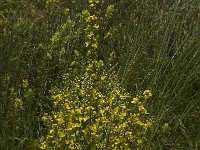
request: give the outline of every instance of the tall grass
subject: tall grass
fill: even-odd
[[[103,13],[110,4],[114,4],[116,9],[112,18],[102,24],[103,28],[100,37],[98,56],[106,62],[111,52],[115,51],[115,64],[113,69],[118,73],[118,77],[126,90],[135,96],[145,89],[151,89],[154,94],[153,100],[147,102],[147,106],[154,121],[154,126],[145,144],[145,149],[198,149],[200,145],[199,141],[200,137],[200,122],[198,118],[200,114],[199,106],[200,86],[200,53],[199,55],[200,41],[199,37],[200,29],[199,3],[197,0],[191,1],[184,0],[180,1],[164,0],[143,0],[137,1],[125,0],[111,1],[102,1],[101,8]],[[43,113],[50,112],[52,108],[52,104],[49,91],[52,86],[59,84],[62,76],[68,69],[73,58],[73,51],[79,49],[84,43],[82,28],[84,27],[78,22],[77,14],[86,8],[85,1],[67,1],[61,0],[51,3],[51,1],[25,0],[1,0],[0,5],[0,121],[0,149],[33,149],[37,139],[47,132],[41,120]],[[22,110],[16,110],[16,98],[19,97],[24,101]],[[23,82],[26,78],[29,82],[29,87],[24,87]],[[22,94],[28,91],[30,92],[27,97]],[[33,91],[29,91],[30,87]]]
[[[199,92],[199,43],[197,37],[199,22],[197,21],[199,16],[196,14],[198,9],[199,8],[195,7],[196,2],[186,3],[185,1],[172,3],[166,1],[160,4],[148,1],[141,1],[137,4],[135,16],[128,15],[130,17],[128,22],[123,26],[123,32],[122,36],[116,45],[122,46],[121,55],[119,60],[122,64],[120,74],[125,86],[132,92],[136,92],[140,89],[148,87],[152,89],[156,94],[155,98],[149,105],[151,112],[157,121],[155,129],[153,132],[149,141],[147,149],[197,149],[199,144],[199,135],[196,131],[199,129],[198,120],[196,115],[199,113],[198,102]],[[166,133],[161,132],[163,124],[168,122],[170,130]],[[174,43],[170,45],[169,40],[172,33],[175,33]],[[174,54],[169,55],[170,51],[174,51]],[[134,7],[129,2],[130,9]],[[136,15],[138,12],[141,16]]]

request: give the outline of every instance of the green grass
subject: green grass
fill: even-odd
[[[102,28],[100,34],[100,42],[97,56],[106,62],[111,52],[114,51],[116,56],[115,61],[116,65],[112,69],[116,71],[121,82],[125,89],[133,95],[135,95],[146,89],[151,89],[154,95],[151,101],[147,101],[146,105],[154,122],[154,127],[149,135],[145,145],[145,149],[167,149],[198,149],[200,146],[200,123],[199,119],[200,111],[200,56],[199,52],[200,48],[199,30],[200,24],[199,9],[197,0],[191,1],[142,0],[138,1],[124,0],[116,1],[112,0],[108,1],[102,1],[101,10],[103,14],[109,4],[114,4],[116,9],[112,18],[106,22],[102,23]],[[87,8],[85,1],[68,2],[63,0],[55,4],[45,6],[45,1],[30,0],[32,1],[18,0],[2,0],[0,3],[0,121],[0,149],[33,149],[35,140],[40,138],[47,131],[40,120],[44,112],[50,112],[52,108],[51,100],[49,97],[49,90],[51,86],[58,85],[64,73],[69,71],[68,69],[73,58],[73,51],[78,50],[83,47],[84,40],[82,31],[83,27],[78,21],[76,14]],[[23,79],[28,79],[33,92],[31,96],[31,101],[23,95],[23,89],[21,84]],[[16,97],[21,97],[24,101],[24,108],[20,113],[16,113],[14,107]],[[52,45],[52,38],[57,31],[62,33],[58,41]],[[173,31],[176,34],[172,45],[169,44],[168,40]],[[103,38],[108,31],[112,33],[111,37]],[[164,131],[163,125],[168,122],[169,128]],[[69,13],[64,14],[65,8],[70,8]],[[61,26],[68,21],[67,27],[63,29]],[[175,56],[170,55],[171,50],[175,52]],[[12,87],[14,90],[13,94],[11,91]]]

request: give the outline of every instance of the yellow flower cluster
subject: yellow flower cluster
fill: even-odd
[[[16,111],[21,111],[25,108],[22,107],[26,107],[22,105],[24,105],[24,102],[26,106],[27,100],[28,100],[32,99],[33,95],[33,91],[32,90],[29,86],[29,83],[27,79],[26,79],[22,81],[21,87],[23,91],[23,97],[19,97],[14,89],[15,88],[11,89],[11,94],[14,98],[15,96],[15,107]]]
[[[97,32],[99,29],[98,19],[99,19],[98,15],[98,11],[96,10],[96,6],[100,3],[99,0],[88,0],[89,6],[92,13],[92,14],[88,11],[86,10],[82,12],[82,17],[83,15],[86,24],[86,28],[84,29],[86,37],[85,40],[85,46],[87,50],[87,56],[90,57],[96,53],[95,50],[96,48],[97,50],[98,44],[98,37]]]
[[[106,11],[105,17],[109,19],[110,18],[111,18],[115,9],[114,10],[114,5],[110,5],[110,7],[109,5]]]
[[[88,0],[90,7],[94,8],[93,7],[95,8],[98,3],[99,5],[99,0]]]
[[[147,99],[152,96],[152,94],[150,90],[145,90],[143,94],[145,99]]]
[[[143,94],[132,99],[130,94],[126,92],[120,85],[115,74],[106,71],[104,62],[93,57],[98,46],[98,32],[99,28],[97,11],[96,6],[100,3],[99,0],[88,0],[90,9],[93,14],[86,10],[82,12],[82,15],[86,24],[85,33],[85,47],[87,51],[87,57],[88,61],[84,65],[79,62],[80,55],[78,51],[74,51],[75,57],[71,64],[72,71],[64,76],[62,87],[55,87],[51,89],[51,93],[54,106],[54,111],[50,114],[45,114],[42,119],[48,128],[49,129],[47,135],[42,137],[40,141],[40,148],[47,150],[62,150],[67,149],[71,150],[92,149],[106,149],[110,150],[127,149],[125,150],[140,148],[145,140],[145,134],[147,130],[151,125],[151,123],[148,119],[148,113],[144,106],[144,102],[153,95],[147,89]],[[73,70],[79,70],[79,72],[74,75]]]
[[[83,75],[74,80],[70,80],[66,78],[65,88],[61,90],[52,89],[52,98],[54,102],[54,107],[55,111],[50,115],[44,115],[43,120],[50,129],[46,137],[41,140],[41,149],[84,149],[88,148],[93,149],[102,149],[107,147],[109,149],[131,149],[135,146],[140,147],[142,144],[145,131],[152,125],[147,119],[148,115],[147,110],[143,107],[144,96],[131,99],[131,97],[118,83],[114,74],[109,75],[104,72],[104,65],[103,61],[98,61],[94,60],[87,66]]]

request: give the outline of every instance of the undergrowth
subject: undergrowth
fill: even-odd
[[[89,0],[91,1],[39,0],[0,0],[0,7],[0,121],[0,149],[35,149],[47,147],[52,148],[68,148],[73,145],[78,149],[103,147],[109,149],[115,148],[122,149],[139,147],[143,149],[198,149],[200,144],[199,119],[200,74],[199,35],[199,6],[198,1],[147,0],[133,1],[129,0],[107,1]],[[153,99],[145,100],[145,95],[151,96],[153,90]]]

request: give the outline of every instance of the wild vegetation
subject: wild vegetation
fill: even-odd
[[[84,0],[80,1],[70,0],[0,0],[0,7],[0,136],[0,149],[4,150],[55,149],[151,149],[198,149],[200,145],[200,122],[199,118],[200,112],[200,56],[199,52],[200,46],[200,20],[200,9],[198,0],[189,1],[185,0],[180,1],[164,0],[111,0],[107,1],[101,0]]]

